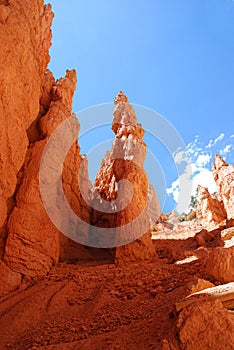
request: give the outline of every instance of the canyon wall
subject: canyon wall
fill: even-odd
[[[75,71],[67,71],[66,77],[54,82],[51,72],[46,72],[46,78],[50,93],[48,96],[50,100],[48,112],[38,122],[38,129],[43,139],[30,143],[25,160],[20,183],[18,185],[14,208],[8,219],[7,229],[8,233],[5,250],[4,259],[8,266],[16,271],[26,275],[39,275],[47,273],[53,265],[58,262],[60,256],[65,260],[67,257],[66,251],[68,244],[74,244],[61,234],[58,228],[54,226],[45,209],[41,196],[39,182],[39,169],[44,149],[50,137],[57,127],[65,120],[71,116],[72,102],[72,98],[76,85],[76,75]],[[64,163],[63,176],[63,185],[67,200],[78,215],[86,216],[87,223],[89,220],[89,208],[80,202],[82,201],[79,195],[79,190],[76,186],[77,180],[77,175],[81,162],[80,150],[76,142],[70,150]],[[53,163],[56,167],[56,158],[60,151],[62,144],[53,149]],[[54,196],[52,188],[48,188],[48,196]],[[77,126],[77,133],[79,129],[78,121],[75,118]],[[79,250],[77,245],[76,257],[79,255]],[[61,227],[65,219],[61,217]],[[61,199],[57,198],[57,202]]]
[[[6,223],[7,225],[7,218],[15,204],[15,199],[14,195],[20,178],[20,171],[24,164],[27,150],[29,143],[27,131],[30,126],[37,118],[40,112],[40,99],[43,90],[44,76],[49,60],[49,48],[51,44],[51,26],[53,15],[50,5],[44,6],[44,0],[26,0],[23,2],[19,0],[0,1],[0,44],[1,48],[0,63],[1,70],[0,81],[0,123],[1,127],[0,132],[0,142],[1,146],[0,161],[0,196],[1,200],[0,207],[0,254],[3,255],[4,246],[7,234]]]
[[[0,36],[1,50],[0,65],[1,69],[0,84],[0,122],[1,126],[0,135],[1,148],[0,157],[0,232],[1,278],[1,293],[6,292],[17,287],[23,276],[45,275],[59,260],[68,260],[79,255],[79,251],[86,254],[84,247],[66,237],[52,223],[46,212],[41,198],[39,186],[39,169],[43,151],[48,140],[58,125],[71,116],[72,100],[76,85],[76,71],[67,71],[66,77],[55,81],[53,75],[47,68],[50,59],[49,50],[51,43],[51,27],[53,16],[50,5],[44,6],[43,0],[36,0],[24,1],[13,0],[0,2]],[[89,223],[90,208],[83,200],[77,187],[77,174],[82,160],[79,145],[75,141],[66,158],[62,172],[64,192],[68,201],[75,213]],[[84,176],[83,186],[89,186],[89,182],[86,167]],[[73,131],[78,135],[79,125],[77,120]]]
[[[78,243],[80,237],[88,241],[92,233],[88,226],[76,226],[72,241],[60,232],[68,220],[65,214],[60,217],[61,227],[52,223],[45,208],[40,191],[40,179],[39,172],[44,150],[51,136],[60,124],[72,116],[72,100],[76,85],[76,71],[67,71],[65,77],[56,81],[47,67],[50,59],[49,50],[51,43],[51,27],[53,16],[51,5],[44,5],[43,0],[26,0],[23,4],[20,0],[0,1],[0,40],[1,50],[0,65],[1,69],[0,84],[0,122],[1,126],[0,135],[1,148],[0,159],[0,231],[1,283],[2,293],[17,288],[23,276],[35,276],[47,274],[58,261],[74,261],[90,258],[96,254],[106,256],[104,250],[98,253]],[[141,234],[146,233],[138,241],[116,249],[115,254],[116,261],[127,260],[131,261],[142,260],[152,260],[155,254],[149,231],[149,218],[146,211],[147,203],[147,192],[150,197],[155,198],[153,191],[148,192],[148,180],[143,168],[146,146],[142,140],[144,132],[141,126],[137,124],[135,113],[125,96],[120,92],[115,101],[113,129],[116,135],[111,154],[122,152],[121,159],[111,160],[107,155],[97,176],[94,190],[88,178],[87,160],[81,155],[78,143],[74,141],[66,157],[61,174],[65,196],[73,212],[88,224],[111,227],[116,225],[121,227],[132,222],[135,217],[141,216],[136,228]],[[87,203],[82,197],[79,185],[88,193],[94,193],[97,197],[92,199],[99,202],[102,196],[107,202],[115,197],[123,178],[132,183],[133,199],[127,208],[117,213],[109,213],[109,217],[90,208],[88,199]],[[126,234],[122,229],[121,240],[123,244],[127,242],[126,237],[132,234],[132,225]],[[60,151],[58,146],[54,151],[52,166],[57,167],[56,159]],[[74,118],[74,131],[77,140],[79,129],[78,120]],[[83,163],[80,185],[76,178]],[[48,188],[48,193],[52,196],[58,195]],[[61,198],[55,198],[59,207]],[[126,203],[126,196],[122,196],[122,201]],[[110,255],[114,252],[109,250]],[[144,215],[140,216],[142,210]]]

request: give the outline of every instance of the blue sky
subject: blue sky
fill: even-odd
[[[78,83],[73,106],[75,112],[94,105],[112,101],[119,90],[123,90],[131,102],[145,106],[157,111],[172,124],[182,137],[196,170],[193,177],[203,173],[204,184],[210,183],[210,175],[204,173],[204,169],[210,169],[214,152],[221,152],[228,162],[234,163],[233,137],[234,128],[234,2],[230,0],[127,0],[114,1],[110,0],[72,0],[65,2],[51,0],[55,16],[53,24],[53,45],[50,51],[51,57],[50,67],[56,78],[64,76],[66,69],[76,68],[78,76]],[[168,194],[164,211],[172,210],[177,191],[175,183],[178,177],[171,156],[157,140],[152,140],[148,134],[145,139],[158,161],[164,175]],[[162,186],[157,184],[157,173],[147,170],[158,192]],[[105,140],[114,136],[106,130]],[[144,125],[144,118],[138,115],[140,122]],[[84,153],[87,145],[81,146]],[[164,196],[159,193],[160,200]]]

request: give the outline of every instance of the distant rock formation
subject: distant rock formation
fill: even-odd
[[[200,198],[200,200],[196,208],[197,213],[197,217],[201,220],[203,227],[209,229],[215,226],[220,225],[234,226],[234,165],[228,165],[219,155],[215,155],[215,161],[212,166],[212,170],[213,176],[217,186],[218,193],[211,195],[208,190],[208,189],[201,186],[198,187]]]
[[[208,275],[213,279],[222,283],[226,283],[233,282],[234,280],[234,246],[227,248],[216,247],[218,248],[212,249],[209,253],[208,258],[206,262],[205,269]]]
[[[215,181],[218,189],[218,192],[223,202],[227,215],[227,219],[230,226],[234,226],[234,165],[230,165],[225,162],[220,156],[216,154],[215,157],[215,161],[212,166],[212,170],[214,178]]]
[[[202,187],[200,184],[198,187],[198,194],[200,198],[200,199],[196,207],[197,218],[200,219],[203,227],[204,228],[210,229],[221,223],[225,220],[226,220],[227,216],[224,206],[223,202],[220,198],[219,200],[217,195],[211,195],[208,190],[208,188]]]

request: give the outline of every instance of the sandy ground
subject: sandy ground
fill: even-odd
[[[155,247],[159,258],[151,264],[132,265],[119,269],[110,261],[88,261],[77,264],[60,264],[52,269],[48,276],[34,279],[25,279],[19,290],[12,293],[0,301],[0,308],[1,350],[8,349],[80,349],[84,350],[117,349],[161,349],[166,338],[175,348],[179,349],[176,326],[177,318],[174,312],[174,304],[188,295],[195,280],[196,276],[205,278],[203,271],[203,250],[197,247],[194,237],[183,240],[154,240]],[[182,264],[175,263],[190,256],[196,256],[197,260],[189,259]]]

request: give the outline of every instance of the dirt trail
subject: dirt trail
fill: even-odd
[[[195,276],[203,277],[202,268],[202,258],[186,264],[178,265],[169,263],[175,259],[170,260],[167,256],[170,246],[174,250],[173,242],[167,241],[154,241],[158,252],[161,244],[161,258],[156,263],[132,265],[122,269],[117,267],[110,261],[94,262],[85,262],[77,264],[60,264],[52,269],[47,277],[24,280],[20,290],[13,293],[0,303],[1,349],[85,349],[89,350],[112,349],[162,349],[162,342],[165,338],[175,349],[179,349],[178,340],[176,334],[176,326],[177,318],[174,314],[174,304],[190,293],[190,287],[194,282]],[[189,239],[184,241],[176,241],[177,258],[192,255],[195,244]]]

